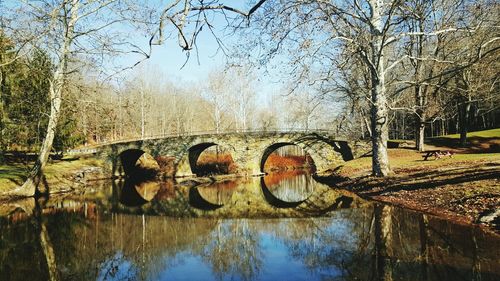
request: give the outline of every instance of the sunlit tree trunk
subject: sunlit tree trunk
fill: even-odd
[[[415,137],[416,143],[416,149],[419,151],[424,151],[425,149],[424,145],[425,133],[426,114],[424,110],[422,109],[424,105],[422,92],[422,88],[419,86],[416,90],[418,93],[416,98],[418,102],[417,105],[420,109],[417,109],[416,124],[416,139]]]
[[[388,175],[390,171],[389,162],[387,151],[388,131],[388,109],[385,84],[384,41],[384,34],[382,17],[383,5],[383,1],[379,0],[371,0],[369,2],[372,8],[372,16],[370,20],[371,24],[371,56],[368,62],[371,70],[372,94],[371,98],[372,104],[371,118],[372,130],[372,144],[373,148],[372,167],[372,173],[376,176],[384,176]]]
[[[144,139],[145,135],[145,102],[144,91],[145,90],[141,89],[141,139]]]
[[[414,55],[418,58],[412,60],[414,68],[414,76],[416,83],[414,90],[415,92],[416,113],[415,132],[415,139],[416,149],[419,151],[424,151],[425,128],[426,116],[425,108],[426,104],[425,99],[425,90],[423,86],[418,82],[422,79],[422,74],[423,62],[420,60],[423,56],[423,48],[424,35],[419,35],[414,39],[416,40],[415,45],[416,50]],[[425,17],[419,13],[418,21],[415,26],[417,32],[424,32],[423,21]],[[419,12],[419,9],[416,10]]]
[[[56,131],[57,123],[59,118],[62,99],[62,94],[66,77],[68,61],[71,47],[74,37],[73,38],[74,27],[77,20],[79,5],[79,0],[72,0],[70,6],[70,13],[68,21],[63,30],[64,34],[64,41],[59,51],[60,61],[52,79],[50,82],[49,92],[51,109],[45,138],[43,142],[37,159],[34,166],[31,171],[27,180],[21,187],[14,190],[11,194],[15,196],[34,196],[37,188],[41,181],[43,170],[48,160],[52,146]],[[51,19],[55,21],[56,19]]]

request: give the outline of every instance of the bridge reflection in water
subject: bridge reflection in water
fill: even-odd
[[[217,183],[184,182],[176,185],[172,182],[150,182],[142,183],[124,182],[102,183],[80,196],[56,197],[38,202],[33,199],[0,206],[0,227],[2,235],[0,246],[0,275],[3,280],[43,280],[56,276],[64,280],[325,280],[500,280],[500,240],[497,235],[475,228],[456,224],[430,216],[393,207],[368,203],[352,195],[315,182],[307,173],[295,175],[294,180],[289,173],[261,178],[242,179]],[[266,198],[265,190],[282,203],[289,203],[289,207],[277,206]],[[299,183],[310,187],[298,189]],[[282,191],[285,187],[292,188],[289,192]]]
[[[243,212],[247,211],[257,215],[263,213],[270,214],[277,208],[295,208],[314,195],[321,196],[328,194],[333,198],[345,197],[345,194],[315,181],[310,173],[304,170],[294,170],[276,173],[271,173],[259,178],[236,178],[204,183],[190,182],[176,188],[177,192],[170,192],[167,198],[162,192],[168,185],[173,189],[174,181],[157,181],[135,182],[129,179],[118,183],[116,188],[120,203],[127,207],[135,207],[144,205],[142,210],[155,210],[157,205],[169,205],[183,198],[190,204],[185,207],[195,213],[199,210],[214,210],[225,207],[218,215],[230,210],[234,215],[235,209]],[[322,212],[322,208],[318,207],[313,211]],[[297,210],[290,210],[290,212],[297,212]],[[197,179],[206,181],[208,179]]]
[[[297,169],[299,170],[294,170],[268,174],[262,178],[262,188],[268,190],[273,196],[282,201],[287,202],[301,202],[307,199],[315,190],[320,184],[316,182],[308,171]]]

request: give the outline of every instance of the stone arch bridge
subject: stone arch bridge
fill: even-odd
[[[277,148],[288,145],[297,145],[310,155],[314,162],[318,174],[334,168],[349,160],[353,159],[353,154],[347,142],[343,140],[338,140],[327,131],[307,132],[261,132],[241,132],[179,136],[171,136],[139,140],[117,142],[98,146],[91,151],[106,162],[114,176],[122,176],[131,172],[138,159],[145,153],[149,154],[155,158],[166,157],[174,160],[174,177],[193,176],[196,172],[196,162],[201,153],[210,146],[218,145],[231,154],[237,170],[237,174],[244,175],[259,175],[263,173],[263,166],[268,156]]]

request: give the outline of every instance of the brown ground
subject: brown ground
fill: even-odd
[[[447,157],[439,159],[429,158],[430,160],[424,162],[421,153],[412,149],[389,149],[389,155],[393,174],[385,178],[377,178],[369,176],[371,167],[371,158],[367,157],[354,160],[338,170],[327,181],[339,187],[354,191],[363,197],[385,202],[447,218],[462,223],[477,223],[480,215],[486,211],[493,210],[500,208],[500,153],[484,153],[475,146],[467,149],[460,149],[447,147],[429,146],[428,149],[450,150],[455,153],[452,158]]]

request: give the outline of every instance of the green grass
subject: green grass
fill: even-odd
[[[47,164],[45,168],[44,175],[49,183],[55,183],[61,180],[65,176],[71,175],[80,169],[87,166],[102,166],[102,162],[94,159],[68,159]],[[27,165],[20,163],[14,163],[9,165],[3,164],[0,165],[0,192],[12,189],[22,184],[26,179],[32,164]]]
[[[47,178],[58,175],[70,173],[77,170],[82,168],[84,166],[101,166],[101,162],[95,159],[74,159],[68,160],[59,161],[53,164],[48,164],[46,167],[44,172]]]
[[[0,165],[0,188],[5,185],[19,184],[22,183],[25,179],[30,167],[22,164],[17,164],[15,165]]]
[[[435,160],[431,156],[430,160],[424,161],[423,162],[422,153],[415,150],[405,149],[389,149],[388,153],[390,165],[392,170],[405,169],[409,168],[412,169],[434,169],[442,167],[452,167],[455,165],[462,165],[469,162],[472,166],[475,163],[480,163],[486,161],[500,161],[500,153],[457,153],[451,158],[447,157]],[[356,159],[344,163],[343,167],[339,170],[342,175],[349,176],[360,172],[365,174],[371,171],[372,160],[371,157],[364,157]]]
[[[413,140],[397,139],[391,139],[388,141],[398,143],[403,143],[415,141]]]
[[[484,131],[468,132],[467,134],[467,138],[471,138],[475,137],[480,138],[500,138],[500,128],[496,128],[498,129],[482,130]],[[447,135],[441,136],[438,138],[443,138],[458,139],[460,138],[460,134],[450,134],[452,135]]]

